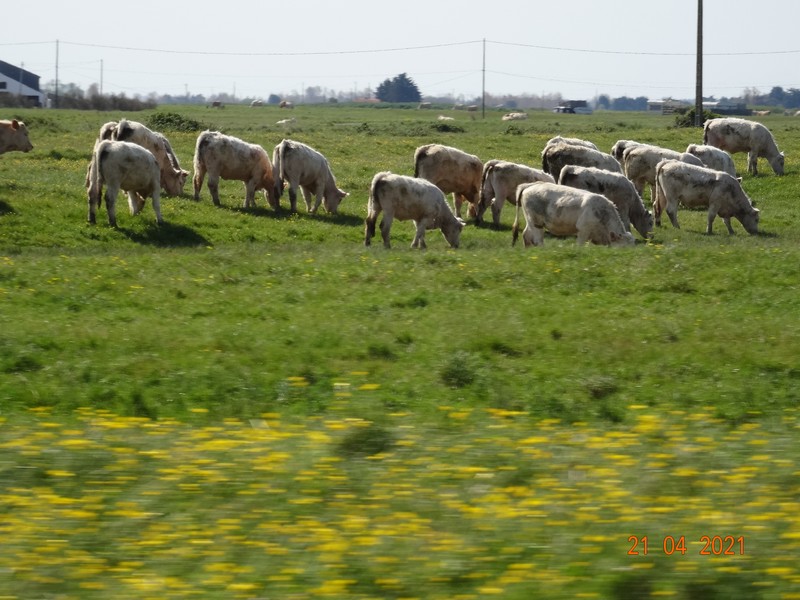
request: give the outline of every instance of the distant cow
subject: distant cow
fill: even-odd
[[[543,170],[555,178],[559,176],[562,168],[566,165],[591,166],[614,172],[622,173],[622,168],[613,156],[587,146],[576,145],[560,142],[546,145],[542,153],[542,160]]]
[[[283,100],[279,102],[279,108],[292,109],[294,108],[294,104],[291,101]]]
[[[297,190],[300,186],[308,212],[314,214],[322,203],[327,213],[336,214],[340,203],[348,194],[338,188],[328,161],[321,153],[307,145],[293,140],[285,139],[274,147],[273,160],[275,172],[276,197],[281,198],[285,182],[288,182],[290,206],[292,213],[297,211]],[[311,199],[315,195],[315,202],[312,208]]]
[[[103,186],[106,185],[105,199],[109,224],[113,227],[117,226],[115,205],[117,196],[120,190],[126,191],[131,215],[137,215],[145,205],[144,198],[150,195],[158,223],[163,223],[160,207],[160,171],[155,158],[148,150],[135,143],[101,140],[96,144],[89,169],[88,184],[88,221],[92,224],[96,223],[96,211],[103,196]]]
[[[417,148],[414,155],[414,177],[425,179],[436,185],[446,194],[452,193],[455,213],[460,219],[462,205],[465,200],[470,203],[469,213],[476,216],[476,222],[480,222],[478,215],[480,199],[483,164],[478,157],[455,148],[438,144],[428,144]]]
[[[713,146],[707,145],[691,144],[687,147],[686,152],[699,158],[705,167],[725,172],[735,177],[737,176],[735,165],[731,155],[727,152]]]
[[[713,222],[717,215],[722,218],[730,234],[734,233],[730,222],[731,216],[740,221],[749,234],[758,234],[759,213],[745,193],[738,179],[725,172],[671,160],[665,160],[657,164],[655,196],[653,207],[656,219],[656,224],[660,225],[661,212],[665,209],[674,228],[679,228],[677,213],[678,204],[681,203],[688,208],[708,207],[706,233],[711,235]]]
[[[266,200],[273,209],[278,207],[273,170],[268,154],[262,147],[218,132],[204,131],[198,137],[194,157],[194,175],[193,179],[194,199],[198,201],[204,178],[208,172],[208,188],[214,204],[220,207],[219,190],[219,179],[244,181],[246,193],[243,207],[255,207],[255,192],[262,189]]]
[[[504,121],[521,120],[527,120],[528,116],[527,113],[519,112],[512,112],[504,115],[500,118]]]
[[[177,158],[167,138],[162,134],[151,130],[141,123],[122,119],[117,124],[112,133],[112,139],[118,141],[126,141],[135,143],[149,150],[155,157],[159,166],[161,175],[161,186],[168,195],[177,196],[181,195],[189,172],[181,169]]]
[[[603,170],[592,167],[582,167],[574,165],[566,165],[561,172],[557,183],[585,190],[605,196],[616,206],[626,230],[630,231],[631,223],[642,237],[646,239],[651,235],[653,227],[653,216],[646,208],[640,196],[637,192],[632,182],[622,174]]]
[[[544,229],[557,236],[577,236],[577,245],[583,245],[588,241],[600,245],[627,245],[636,244],[631,232],[626,231],[618,212],[613,203],[604,196],[575,188],[546,182],[531,183],[518,187],[517,212],[512,231],[512,244],[516,243],[519,230],[519,212],[521,207],[525,215],[526,225],[522,235],[525,246],[544,244]]]
[[[217,108],[222,109],[225,107],[222,101],[213,101],[210,106],[213,108]]]
[[[420,102],[417,108],[420,109],[431,109],[432,107],[432,103],[430,102]]]
[[[12,151],[28,152],[32,150],[33,146],[30,141],[25,123],[16,119],[11,120],[0,120],[0,154]]]
[[[623,153],[622,165],[626,176],[631,180],[640,196],[644,193],[645,185],[649,184],[651,188],[651,199],[653,196],[652,190],[654,190],[656,165],[663,159],[669,159],[680,160],[702,166],[700,159],[687,153],[682,153],[669,149],[647,144],[628,145]]]
[[[427,180],[382,172],[375,175],[371,184],[368,205],[368,213],[365,223],[365,245],[369,246],[374,235],[378,216],[383,212],[384,216],[380,225],[381,233],[385,247],[390,248],[390,229],[394,219],[414,221],[416,231],[411,248],[426,248],[424,236],[427,229],[440,229],[445,238],[452,248],[458,248],[464,223],[454,215],[448,205],[443,192],[435,185]]]
[[[757,176],[757,158],[762,157],[766,158],[777,175],[783,175],[785,158],[783,153],[779,151],[773,135],[765,126],[760,123],[739,118],[727,117],[707,120],[704,124],[704,143],[721,149],[733,154],[739,152],[748,152],[748,172]]]
[[[545,181],[554,182],[553,177],[541,170],[532,168],[524,165],[506,161],[490,160],[484,165],[480,206],[478,210],[478,217],[481,218],[487,207],[491,205],[493,222],[495,227],[500,225],[501,210],[507,199],[512,205],[516,205],[516,192],[518,185],[538,181]]]
[[[259,99],[254,99],[256,100],[252,100],[250,104],[251,107],[259,107],[263,106],[263,101]]]

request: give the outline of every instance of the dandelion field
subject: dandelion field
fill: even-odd
[[[120,230],[86,224],[85,171],[96,130],[114,114],[21,110],[36,150],[0,158],[0,598],[734,598],[800,599],[800,490],[797,368],[800,265],[798,126],[788,116],[765,119],[786,155],[786,177],[744,175],[743,186],[762,211],[761,236],[727,235],[719,221],[714,236],[704,236],[704,212],[681,211],[682,229],[658,228],[653,241],[630,249],[576,248],[572,240],[547,239],[543,248],[510,247],[513,207],[504,207],[502,229],[468,226],[455,252],[432,230],[425,253],[410,251],[411,224],[395,223],[392,250],[362,247],[368,183],[377,170],[411,173],[413,149],[422,143],[443,142],[488,158],[505,158],[537,166],[542,144],[555,134],[584,136],[607,150],[618,139],[642,139],[678,149],[697,141],[698,131],[673,129],[669,117],[605,112],[589,116],[532,113],[530,120],[510,126],[491,110],[484,122],[459,113],[448,131],[422,110],[298,106],[291,131],[274,124],[287,113],[276,109],[178,107],[182,116],[270,148],[287,136],[324,151],[347,197],[338,216],[276,213],[267,208],[241,209],[242,184],[221,182],[222,208],[214,208],[204,187],[199,204],[186,197],[162,199],[165,226],[157,227],[149,204],[135,219],[118,208]],[[166,131],[185,169],[190,170],[195,131]],[[145,122],[150,112],[126,115]]]

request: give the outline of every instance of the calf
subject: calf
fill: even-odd
[[[328,213],[337,214],[339,203],[349,194],[337,188],[336,181],[326,157],[311,147],[296,141],[285,139],[274,147],[273,160],[276,175],[275,190],[276,198],[280,199],[284,186],[284,182],[288,182],[290,206],[292,212],[296,212],[297,196],[297,188],[300,187],[308,212],[314,214],[322,203]],[[315,196],[315,202],[312,208],[311,195]]]
[[[389,234],[393,219],[414,221],[416,231],[411,248],[426,248],[424,236],[427,229],[439,229],[452,248],[458,248],[464,222],[453,214],[447,203],[443,192],[435,185],[427,180],[384,172],[380,172],[374,176],[371,184],[368,205],[368,213],[365,223],[365,245],[369,246],[375,233],[375,227],[378,216],[383,211],[384,217],[380,225],[384,246],[390,248]]]
[[[616,207],[611,201],[601,195],[566,186],[544,182],[531,183],[518,188],[516,217],[512,230],[512,245],[516,243],[519,229],[519,211],[521,207],[524,212],[526,223],[522,238],[526,247],[532,245],[542,245],[544,240],[544,229],[557,236],[577,236],[577,245],[583,245],[588,241],[600,245],[627,245],[636,244],[631,232],[626,231]]]
[[[739,152],[748,152],[748,172],[757,175],[757,158],[762,157],[766,158],[777,175],[783,175],[785,158],[783,153],[779,151],[773,135],[763,124],[739,118],[726,117],[707,120],[704,124],[704,134],[703,143],[722,149],[732,154]]]
[[[519,184],[543,181],[555,182],[553,177],[541,170],[532,168],[525,165],[505,161],[491,160],[486,163],[483,169],[481,199],[477,217],[481,218],[487,207],[491,204],[494,227],[499,227],[502,207],[507,199],[512,205],[516,203],[516,190]]]
[[[584,146],[596,150],[598,150],[597,146],[593,143],[587,140],[579,138],[556,136],[547,141],[545,146],[554,145],[559,143],[563,143],[571,145],[580,146]]]
[[[644,192],[645,185],[649,184],[651,188],[651,197],[652,199],[655,182],[655,174],[656,166],[660,160],[666,159],[682,160],[702,167],[700,159],[687,153],[682,153],[669,149],[647,144],[629,145],[624,151],[622,163],[625,174],[633,183],[640,197]]]
[[[107,186],[105,197],[109,225],[116,227],[116,213],[115,209],[116,197],[121,189],[127,192],[131,216],[138,214],[144,206],[146,197],[151,196],[158,224],[163,223],[160,207],[160,171],[155,158],[150,152],[137,144],[107,140],[101,140],[96,144],[89,169],[87,194],[89,207],[88,220],[92,224],[96,223],[96,211],[103,195],[103,185]]]
[[[32,150],[33,146],[29,139],[28,132],[25,123],[16,119],[11,120],[0,120],[0,154],[12,151],[28,152]]]
[[[562,143],[548,144],[542,152],[542,170],[557,179],[564,166],[569,164],[583,166],[590,166],[614,172],[622,172],[620,164],[609,154],[588,147]]]
[[[642,237],[646,239],[650,237],[653,227],[653,216],[646,208],[641,198],[630,180],[620,173],[606,171],[592,167],[582,167],[574,165],[566,165],[561,172],[557,183],[581,189],[605,196],[616,206],[626,230],[630,231],[631,223]]]
[[[729,153],[716,147],[708,145],[691,144],[687,147],[686,152],[695,156],[701,160],[703,166],[730,174],[731,176],[736,177],[737,175],[733,159]]]
[[[194,175],[193,179],[194,199],[198,200],[204,177],[208,172],[208,188],[214,204],[220,207],[219,190],[219,178],[244,181],[246,193],[243,207],[255,207],[255,192],[262,189],[266,200],[273,208],[278,209],[278,201],[273,174],[273,168],[267,153],[260,145],[248,143],[240,139],[217,132],[205,131],[198,136],[194,157]]]
[[[734,233],[730,222],[731,216],[740,221],[749,234],[758,234],[759,210],[753,207],[752,203],[742,188],[739,180],[725,172],[671,160],[663,160],[657,166],[655,196],[653,207],[657,224],[660,225],[661,212],[665,209],[673,226],[679,228],[677,217],[678,204],[681,203],[688,208],[708,207],[706,233],[711,235],[713,222],[717,215],[722,218],[730,234]]]
[[[189,172],[181,169],[177,158],[167,138],[162,134],[151,130],[141,123],[121,119],[112,133],[112,139],[118,141],[126,141],[135,143],[149,150],[155,157],[160,169],[161,186],[168,195],[177,196],[181,195]]]
[[[455,148],[437,144],[428,144],[417,148],[414,155],[414,177],[425,179],[437,186],[446,194],[452,193],[454,208],[457,217],[461,218],[461,207],[464,201],[470,202],[469,214],[475,216],[477,224],[483,218],[478,215],[480,201],[483,164],[478,157]]]

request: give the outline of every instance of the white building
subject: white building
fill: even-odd
[[[21,96],[25,98],[36,106],[41,107],[45,105],[45,95],[40,89],[39,81],[40,77],[35,74],[0,60],[0,94],[8,94]]]

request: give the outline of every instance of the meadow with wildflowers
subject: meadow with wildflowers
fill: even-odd
[[[274,123],[285,116],[277,108],[227,107],[225,111],[179,106],[180,117],[271,148],[285,136],[310,144],[328,156],[340,187],[350,193],[336,217],[266,209],[241,209],[244,191],[239,182],[221,182],[222,209],[212,206],[206,188],[198,204],[186,196],[161,200],[166,223],[158,228],[149,204],[137,218],[119,210],[119,229],[86,224],[85,170],[99,125],[119,115],[85,112],[17,111],[30,130],[35,151],[0,156],[0,599],[27,598],[585,598],[800,598],[799,340],[800,228],[800,129],[790,117],[765,118],[786,156],[786,177],[742,175],[744,188],[762,211],[761,236],[705,234],[704,212],[682,211],[682,229],[658,228],[652,241],[628,249],[576,248],[573,240],[547,239],[543,248],[510,247],[513,207],[505,207],[501,230],[468,225],[457,251],[432,234],[427,252],[411,251],[412,225],[395,224],[392,251],[362,246],[369,180],[381,169],[410,175],[414,147],[432,141],[460,147],[485,159],[502,158],[537,166],[544,141],[556,134],[581,136],[607,149],[618,139],[641,139],[677,149],[698,141],[698,130],[672,128],[672,118],[640,114],[557,115],[533,112],[527,122],[507,125],[494,110],[480,121],[461,113],[447,127],[421,111],[336,106],[295,108],[291,130]],[[185,168],[190,168],[196,131],[165,131]],[[146,123],[161,112],[124,115]]]

